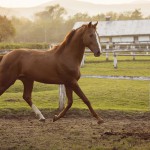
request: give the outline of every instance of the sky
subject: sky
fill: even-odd
[[[47,2],[48,2],[53,0],[0,0],[0,6],[5,7],[31,7],[39,5]],[[118,4],[123,3],[129,3],[136,0],[79,0],[81,1],[85,1],[93,3],[109,4],[113,4],[120,3]]]

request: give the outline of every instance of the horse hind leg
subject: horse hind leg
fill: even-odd
[[[33,81],[25,78],[20,80],[23,82],[24,88],[23,98],[28,104],[39,118],[39,121],[45,121],[45,119],[41,112],[40,111],[32,102],[31,98],[33,87],[33,85],[34,81]]]
[[[96,112],[94,110],[89,101],[85,95],[80,88],[77,82],[76,81],[73,85],[72,83],[72,88],[73,90],[82,100],[88,107],[93,116],[94,117],[99,121],[96,123],[100,124],[104,122],[102,118],[98,116]]]
[[[54,122],[63,117],[70,108],[72,106],[73,100],[73,95],[72,97],[73,92],[72,88],[69,86],[65,85],[67,98],[68,98],[67,106],[64,108],[62,112],[60,112],[60,113],[57,117],[57,115],[54,116],[53,121]]]

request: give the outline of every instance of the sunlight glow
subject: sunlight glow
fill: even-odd
[[[32,7],[40,5],[47,2],[54,1],[52,0],[0,0],[0,7]],[[129,3],[137,0],[112,0],[114,1],[110,0],[77,0],[79,1],[83,1],[100,4],[115,4],[119,3],[117,4],[125,3]],[[146,0],[149,1],[150,1],[150,0]],[[65,1],[67,0],[63,0]]]
[[[134,1],[136,0],[80,0],[83,1],[99,4],[116,4],[129,3]]]

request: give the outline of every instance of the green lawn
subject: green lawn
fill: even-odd
[[[132,57],[126,56],[119,56],[117,57],[118,61],[118,69],[114,69],[113,64],[113,59],[112,54],[109,58],[109,62],[108,60],[107,62],[105,56],[99,57],[95,57],[91,54],[86,56],[85,66],[82,69],[82,74],[95,75],[109,75],[126,76],[150,76],[150,56],[148,57],[149,56],[144,57],[138,56],[134,62],[132,59]]]
[[[110,109],[130,111],[135,110],[148,111],[149,107],[150,93],[150,81],[143,81],[121,80],[99,79],[90,79],[81,78],[79,82],[81,87],[93,105],[94,109]],[[137,61],[132,61],[132,58],[126,57],[117,57],[121,60],[118,62],[119,68],[117,69],[113,69],[113,64],[112,57],[110,57],[110,61],[106,62],[104,56],[96,58],[89,54],[86,58],[86,62],[85,66],[81,69],[81,73],[85,75],[113,75],[136,76],[150,76],[150,58],[144,57],[137,57]],[[58,108],[58,85],[48,85],[39,83],[35,83],[33,93],[33,101],[39,108],[46,109],[54,109]],[[22,99],[22,95],[23,87],[21,82],[17,81],[14,85],[5,92],[0,98],[0,109],[2,110],[10,108],[16,110],[25,108],[29,108],[25,101]],[[74,94],[74,101],[73,108],[81,108],[79,109],[87,108],[79,98]],[[129,59],[128,61],[124,59]]]

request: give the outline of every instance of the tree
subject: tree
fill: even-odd
[[[4,41],[10,38],[11,36],[12,38],[15,34],[15,29],[10,20],[5,16],[0,16],[0,42]]]
[[[33,42],[32,40],[32,36],[31,31],[36,27],[33,27],[33,22],[26,18],[22,18],[24,17],[20,18],[12,17],[11,21],[14,27],[15,27],[16,35],[14,37],[14,41],[17,42],[15,41],[20,42]],[[35,37],[36,39],[36,36]]]
[[[127,20],[131,19],[132,11],[125,11],[127,12],[120,13],[118,16],[118,20]]]
[[[64,8],[57,4],[58,5],[49,6],[45,8],[47,9],[41,12],[37,13],[36,12],[36,16],[40,19],[45,20],[52,20],[50,21],[57,20],[63,20],[63,16],[66,14],[66,10]]]
[[[131,19],[134,20],[138,20],[143,18],[142,14],[141,9],[136,9],[132,12],[131,17]]]
[[[92,21],[105,21],[106,19],[106,15],[102,13],[100,14],[98,14],[94,16],[92,16]]]
[[[146,17],[144,18],[146,19],[150,19],[150,15]]]
[[[37,19],[36,19],[35,23],[38,27],[39,28],[35,28],[34,33],[40,32],[41,37],[43,42],[52,42],[61,41],[64,36],[64,23],[65,25],[64,15],[66,14],[66,10],[62,7],[59,5],[53,5],[55,6],[50,6],[48,7],[43,11],[36,14]],[[59,32],[59,36],[58,34]]]
[[[66,28],[65,27],[66,31],[64,32],[66,32],[70,31],[73,27],[74,24],[79,21],[91,21],[91,17],[86,13],[77,13],[73,16],[71,16],[66,20],[65,24]]]
[[[50,42],[48,43],[54,42],[58,42],[62,41],[65,36],[73,27],[76,22],[81,21],[87,21],[85,22],[94,21],[104,21],[106,20],[106,16],[110,16],[112,21],[113,20],[124,20],[145,19],[150,19],[150,16],[144,17],[143,16],[140,9],[136,9],[131,11],[122,12],[120,13],[112,12],[101,13],[93,16],[89,16],[88,13],[78,13],[72,16],[66,17],[66,12],[65,8],[64,8],[59,5],[52,5],[54,6],[49,6],[45,8],[46,9],[36,14],[35,15],[35,20],[30,20],[26,18],[18,18],[12,17],[11,21],[8,21],[9,23],[6,23],[4,20],[6,20],[6,17],[3,17],[3,21],[1,16],[0,21],[0,41],[4,41],[6,39],[4,35],[8,34],[4,33],[4,26],[5,28],[9,25],[7,24],[12,23],[12,26],[15,27],[16,32],[16,36],[12,37],[15,42],[46,42],[44,43]],[[10,27],[5,31],[14,31],[14,29]],[[15,32],[11,32],[11,36],[13,36]],[[2,25],[3,23],[3,28],[1,27]]]

